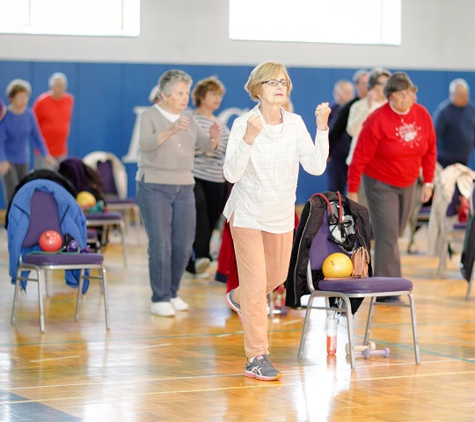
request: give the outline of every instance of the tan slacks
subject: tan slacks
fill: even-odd
[[[255,229],[235,227],[231,216],[230,226],[233,239],[237,263],[239,279],[239,287],[234,290],[233,299],[240,305],[244,332],[244,344],[246,357],[250,358],[268,353],[267,324],[267,294],[283,283],[287,276],[292,246],[293,230],[283,234],[275,234]]]

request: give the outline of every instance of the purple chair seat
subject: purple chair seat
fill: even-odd
[[[28,264],[37,265],[99,265],[103,264],[104,259],[103,255],[95,253],[33,253],[26,254],[22,263]]]
[[[119,212],[101,212],[97,213],[86,213],[86,219],[89,220],[100,220],[104,221],[113,220],[122,220],[122,214]]]
[[[347,278],[323,280],[319,282],[319,290],[326,291],[330,291],[348,294],[363,294],[389,292],[412,291],[413,287],[413,283],[409,280],[404,278],[386,277],[368,277],[363,279],[353,278]]]

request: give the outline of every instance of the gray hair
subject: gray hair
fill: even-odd
[[[342,86],[346,84],[351,86],[352,89],[355,90],[351,81],[346,79],[339,79],[334,85],[334,91],[338,93],[341,93],[342,89]]]
[[[372,70],[369,76],[368,81],[368,90],[371,90],[378,83],[378,79],[382,76],[385,76],[389,78],[391,76],[391,72],[388,70],[381,68],[377,68]]]
[[[455,91],[458,86],[462,86],[464,88],[469,92],[470,90],[470,88],[468,84],[465,79],[459,78],[452,80],[449,86],[449,94],[452,95],[456,92]]]
[[[12,98],[16,95],[16,93],[23,91],[27,92],[28,96],[32,95],[31,94],[31,87],[30,83],[25,80],[19,79],[13,79],[8,85],[6,89],[6,94],[7,98],[11,99]]]
[[[54,72],[50,77],[48,81],[49,87],[51,88],[56,80],[62,80],[67,87],[68,82],[67,78],[65,74],[61,72]]]
[[[167,96],[171,94],[172,87],[179,82],[183,82],[191,87],[193,83],[191,76],[185,72],[180,70],[172,69],[167,71],[161,75],[158,81],[158,88],[160,95],[163,91]]]
[[[368,71],[364,69],[359,69],[361,70],[357,70],[353,75],[352,80],[354,84],[357,84],[362,75],[368,75],[369,73]]]

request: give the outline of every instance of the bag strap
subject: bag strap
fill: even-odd
[[[342,197],[339,191],[336,192],[338,199],[338,217],[340,222],[342,222],[343,218],[342,217]]]

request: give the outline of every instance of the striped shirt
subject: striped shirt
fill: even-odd
[[[234,226],[256,229],[274,233],[285,233],[293,230],[297,182],[299,171],[299,163],[303,165],[304,170],[313,175],[320,175],[325,171],[329,148],[328,141],[328,131],[318,131],[314,144],[301,117],[293,113],[289,113],[281,109],[284,124],[276,126],[265,126],[251,147],[243,139],[248,119],[255,114],[263,118],[258,105],[255,108],[235,120],[231,130],[223,171],[225,178],[234,185],[223,213],[228,221],[234,212]]]
[[[221,122],[215,117],[211,119],[205,116],[199,114],[194,111],[191,113],[199,126],[207,133],[209,133],[210,127],[216,122],[222,127],[222,133],[216,150],[212,152],[205,152],[196,147],[195,152],[195,156],[193,174],[196,178],[217,183],[224,183],[223,167],[226,149],[229,138],[230,132],[227,126]]]

